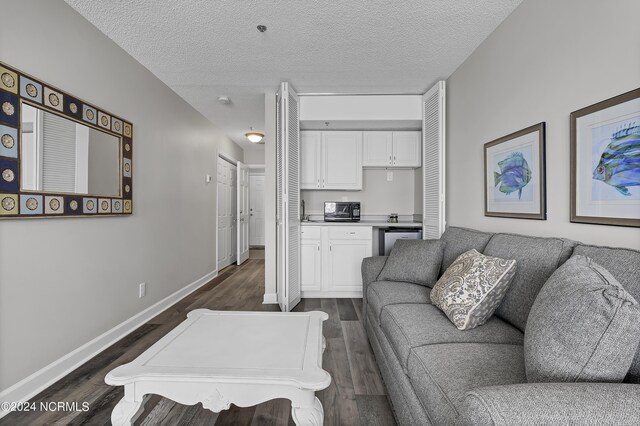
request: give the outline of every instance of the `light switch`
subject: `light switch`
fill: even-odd
[[[389,182],[393,181],[393,173],[392,171],[388,171],[387,174],[387,181]]]
[[[205,183],[210,183],[212,180],[212,176],[208,174],[205,177]]]

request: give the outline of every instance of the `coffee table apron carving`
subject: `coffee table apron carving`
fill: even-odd
[[[325,346],[321,323],[329,318],[325,312],[284,313],[215,311],[199,309],[189,313],[186,320],[133,361],[116,368],[107,374],[105,381],[108,385],[125,386],[125,395],[112,412],[111,420],[114,425],[131,425],[143,410],[145,397],[150,394],[157,394],[182,404],[193,405],[201,402],[205,408],[215,412],[228,409],[231,403],[241,407],[251,406],[276,398],[288,398],[292,405],[292,417],[297,425],[322,425],[324,415],[322,405],[314,393],[329,386],[332,377],[322,368],[322,354]]]

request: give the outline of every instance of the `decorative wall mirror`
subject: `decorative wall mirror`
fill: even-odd
[[[75,216],[127,215],[132,213],[132,124],[0,62],[0,218],[66,217]]]

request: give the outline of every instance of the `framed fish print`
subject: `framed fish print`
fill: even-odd
[[[631,91],[571,113],[570,118],[571,160],[571,222],[621,226],[640,227],[640,88]]]
[[[485,216],[546,220],[545,134],[545,123],[542,122],[487,143],[484,146],[485,176]]]

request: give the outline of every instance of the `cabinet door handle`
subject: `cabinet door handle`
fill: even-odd
[[[349,234],[354,234],[357,232],[349,232]]]
[[[317,187],[320,188],[320,179],[318,179],[317,182]]]
[[[317,251],[320,251],[320,245],[318,242],[317,247]]]
[[[322,182],[322,187],[326,186],[325,185],[325,180],[323,177]]]
[[[389,164],[393,163],[392,162],[392,156],[389,156]]]

